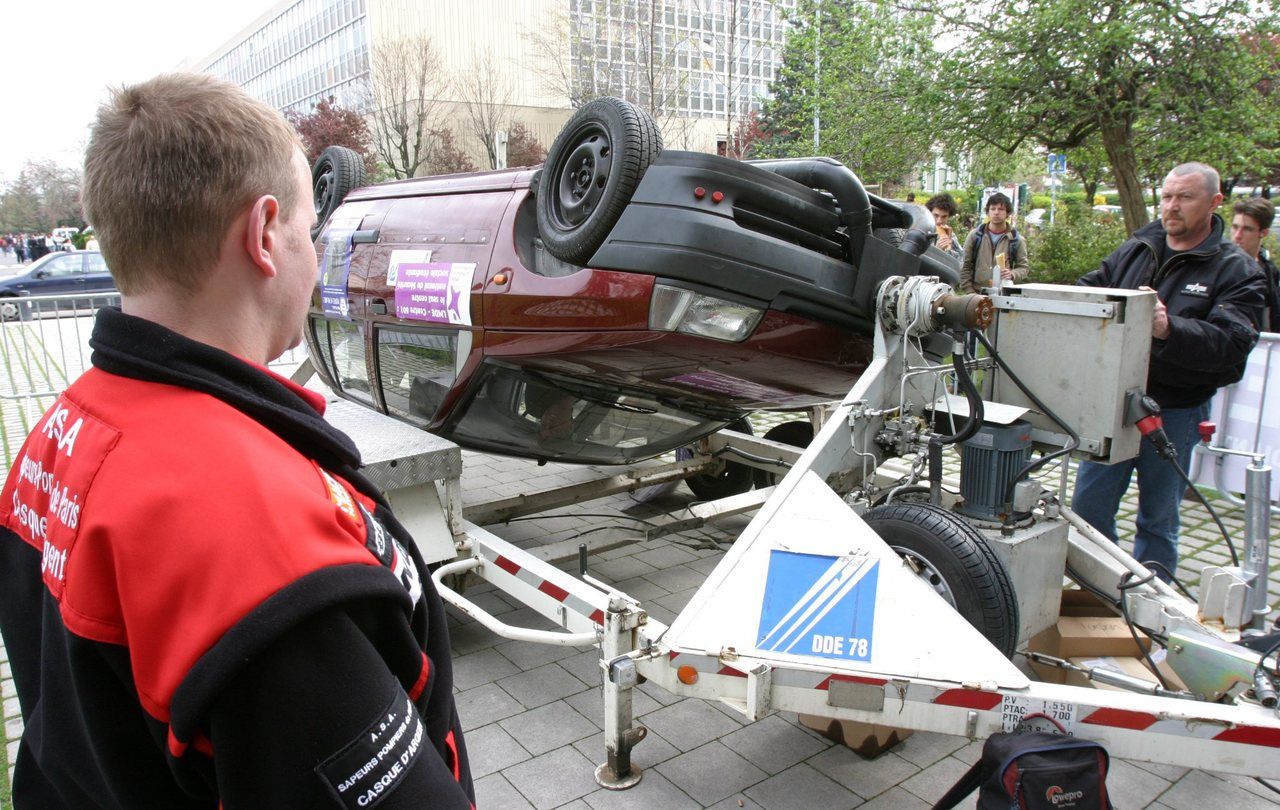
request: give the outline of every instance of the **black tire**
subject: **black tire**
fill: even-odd
[[[895,247],[899,247],[903,242],[907,229],[901,228],[878,228],[873,230],[873,236],[882,240]]]
[[[704,501],[716,500],[750,491],[754,481],[754,469],[746,465],[723,458],[718,460],[719,466],[715,472],[695,475],[685,479],[685,483],[698,499]],[[749,421],[744,417],[728,425],[728,429],[747,434],[753,434]],[[692,448],[680,448],[676,454],[678,459],[691,458],[693,454]]]
[[[763,438],[795,447],[805,448],[811,443],[814,437],[814,431],[813,424],[806,420],[794,420],[777,425],[767,431]],[[753,469],[754,484],[756,488],[763,488],[776,485],[780,479],[778,474],[759,469]]]
[[[1005,566],[985,539],[974,527],[947,510],[928,504],[891,504],[873,508],[863,516],[864,521],[901,556],[911,562],[921,577],[953,605],[962,616],[1007,657],[1012,656],[1016,648],[1019,624],[1016,595]]]
[[[614,98],[599,98],[581,107],[564,126],[551,147],[536,192],[538,231],[548,251],[559,260],[584,266],[604,242],[637,188],[646,170],[662,149],[661,136],[657,125],[645,111],[627,102]]]
[[[325,149],[316,161],[312,173],[312,190],[317,222],[311,233],[313,240],[319,236],[330,217],[352,190],[367,185],[364,159],[354,150],[340,146],[330,146]]]
[[[0,321],[8,322],[11,321],[28,320],[30,316],[30,312],[29,307],[24,305],[19,297],[13,296],[0,297]]]

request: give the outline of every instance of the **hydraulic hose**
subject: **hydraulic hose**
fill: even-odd
[[[958,383],[966,398],[969,408],[969,419],[954,435],[942,436],[935,433],[930,437],[927,447],[929,470],[930,501],[936,505],[940,502],[943,470],[942,455],[943,447],[967,440],[977,433],[985,417],[983,401],[965,363],[963,350],[953,352],[952,360]]]
[[[854,264],[860,263],[862,250],[865,240],[871,233],[872,211],[870,198],[863,184],[854,172],[839,161],[826,157],[813,157],[751,161],[752,164],[812,188],[823,189],[832,193],[841,210],[841,221],[847,227]]]

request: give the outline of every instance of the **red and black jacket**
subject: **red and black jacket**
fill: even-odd
[[[359,455],[351,441],[321,419],[324,399],[272,373],[147,321],[103,309],[92,334],[93,365],[41,418],[17,457],[0,496],[0,620],[25,724],[12,788],[16,808],[174,808],[471,807],[474,795],[454,702],[446,620],[442,605],[413,542],[374,487],[358,473]]]

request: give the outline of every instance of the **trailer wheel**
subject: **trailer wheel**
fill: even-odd
[[[717,460],[718,466],[714,472],[699,474],[686,478],[685,482],[696,497],[704,501],[715,500],[750,491],[753,485],[753,467],[723,458]],[[747,419],[744,417],[726,426],[730,429],[741,433],[752,434],[752,429]],[[694,457],[693,448],[681,448],[676,451],[677,460],[682,460]]]
[[[329,218],[345,199],[349,192],[366,184],[365,164],[362,157],[352,149],[340,146],[330,146],[323,151],[313,167],[312,176],[313,201],[318,222],[311,232],[312,239],[317,239]]]
[[[763,438],[796,447],[805,448],[811,443],[814,437],[814,428],[812,422],[805,420],[794,420],[777,425],[766,432]],[[753,469],[755,488],[763,488],[776,485],[781,478],[778,474],[759,469]]]
[[[862,517],[922,578],[1007,657],[1012,656],[1016,647],[1019,623],[1016,595],[1005,566],[983,536],[972,526],[951,512],[931,504],[891,503],[871,509]]]
[[[660,132],[654,120],[642,109],[617,98],[600,98],[586,104],[573,115],[554,141],[541,174],[536,194],[538,230],[548,251],[559,260],[584,266],[603,243],[629,202],[646,170],[662,149]]]

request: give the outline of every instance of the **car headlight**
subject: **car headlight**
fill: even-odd
[[[652,330],[671,331],[737,343],[749,336],[764,314],[764,310],[699,292],[657,283],[654,288],[650,308],[649,325]]]

